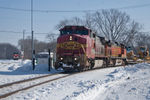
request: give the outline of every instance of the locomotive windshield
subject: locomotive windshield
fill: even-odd
[[[73,34],[86,35],[88,35],[88,30],[61,30],[60,33],[60,35]]]

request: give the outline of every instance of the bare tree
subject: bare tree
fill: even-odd
[[[119,11],[114,9],[109,9],[111,10],[103,10],[95,13],[94,16],[94,21],[97,26],[97,28],[99,32],[99,34],[103,34],[104,36],[110,40],[114,41],[118,41],[120,38],[121,37],[125,34],[127,33],[127,27],[130,21],[130,17],[125,13],[123,13]]]
[[[70,19],[66,19],[61,21],[60,22],[56,27],[56,29],[58,29],[62,28],[67,25],[78,25],[85,26],[93,30],[95,30],[95,26],[93,20],[93,15],[90,13],[86,13],[83,19],[82,19],[78,17],[74,17]]]
[[[69,24],[72,25],[70,24],[75,25],[83,25],[83,20],[77,17],[73,17],[70,22]]]
[[[115,9],[112,9],[108,10],[104,10],[98,11],[94,13],[86,13],[84,17],[82,19],[77,17],[75,17],[71,19],[66,19],[60,22],[57,26],[59,29],[66,25],[83,25],[95,31],[98,35],[103,36],[108,39],[114,42],[121,42],[127,45],[132,42],[133,42],[133,40],[140,30],[141,28],[140,24],[132,20],[131,20],[130,16],[125,13]]]
[[[77,17],[73,17],[72,19],[66,19],[61,21],[56,27],[56,29],[58,29],[62,28],[67,25],[84,25],[83,22],[83,20]]]
[[[24,58],[27,59],[31,59],[32,56],[31,49],[32,51],[31,46],[31,40],[32,42],[31,37],[27,37],[27,38],[23,40],[24,39],[20,39],[18,42],[18,46],[19,45],[22,51],[24,51]],[[34,40],[34,45],[37,41],[38,40]]]
[[[140,47],[138,46],[148,46],[150,49],[150,35],[148,33],[142,32],[141,33],[137,35],[135,39],[136,45],[136,46]]]
[[[27,59],[31,59],[32,57],[32,56],[31,52],[32,54],[31,49],[32,51],[31,46],[31,40],[32,42],[31,37],[27,37],[27,38],[23,40],[24,39],[20,39],[18,42],[19,47],[20,45],[22,52],[23,50],[23,46],[24,48],[24,58]],[[50,48],[48,43],[42,42],[35,39],[34,40],[35,53],[46,51]]]
[[[121,39],[124,44],[129,45],[133,47],[133,44],[135,44],[135,41],[134,40],[136,39],[137,35],[141,34],[140,33],[141,28],[142,30],[142,26],[138,23],[134,21],[132,21],[132,22],[128,27],[128,29],[125,35],[126,36],[122,36],[122,39]]]
[[[93,16],[94,15],[90,13],[86,13],[82,22],[83,22],[83,25],[93,30],[93,31],[97,32],[96,26],[94,22]]]
[[[58,35],[52,32],[51,31],[49,35],[48,33],[46,36],[46,38],[49,42],[56,41],[57,36]]]
[[[49,49],[54,52],[56,51],[56,45],[57,39],[55,39],[59,36],[58,35],[51,32],[51,33],[46,36],[46,40],[47,38],[49,42],[48,45]]]
[[[58,29],[62,28],[70,23],[70,20],[66,19],[61,21],[60,22],[57,26],[56,24],[56,29]]]
[[[49,49],[53,52],[56,52],[56,46],[57,42],[55,41],[53,41],[49,43],[48,44]]]
[[[145,46],[149,48],[150,48],[150,36],[148,32],[141,32],[135,36],[134,41],[133,39],[135,46],[134,44],[134,48],[133,48],[136,53],[139,52],[136,50],[138,50],[140,46]]]

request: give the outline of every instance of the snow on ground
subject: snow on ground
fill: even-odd
[[[43,65],[45,64],[39,65],[38,64],[33,72],[31,62],[30,60],[23,60],[25,61],[19,60],[0,60],[0,85],[7,83],[13,82],[15,81],[22,80],[35,77],[44,75],[49,74],[56,72],[57,71],[52,70],[50,73],[48,70],[48,65]]]
[[[108,75],[111,77],[111,81],[106,84],[105,82],[105,91],[98,95],[95,100],[100,100],[100,97],[103,100],[150,100],[150,64],[146,64],[142,63],[144,64],[139,64],[132,66],[127,66],[129,67],[115,69],[113,73]],[[123,76],[116,78],[115,77],[120,74],[120,76],[123,72]]]
[[[141,63],[143,64],[130,65],[123,67],[109,68],[101,69],[89,72],[82,73],[74,75],[55,81],[39,86],[33,88],[16,94],[5,99],[10,100],[150,100],[150,64],[145,63]],[[35,71],[32,71],[32,67],[31,66],[30,61],[23,61],[25,62],[17,61],[0,61],[0,81],[4,83],[24,78],[34,77],[38,75],[40,75],[52,73],[47,71],[47,67],[45,67],[41,65],[37,67]],[[15,79],[11,79],[11,77],[13,78]]]

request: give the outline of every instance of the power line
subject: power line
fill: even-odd
[[[22,35],[22,31],[14,31],[4,30],[0,30],[0,33],[17,33]],[[54,35],[58,35],[60,34],[56,34],[48,32],[47,33],[43,32],[37,33],[39,32],[35,32],[35,34],[47,34]],[[146,31],[140,33],[150,33],[150,31],[148,31],[144,32]],[[31,34],[31,32],[25,32],[25,34]]]
[[[22,36],[22,32],[20,31],[21,32],[17,31],[10,31],[4,30],[0,30],[0,33],[12,33],[21,34]],[[38,33],[35,32],[34,34],[47,34],[56,35],[60,35],[58,34],[45,33],[43,32],[44,33],[40,33],[36,32]],[[25,34],[31,34],[31,32],[25,32]]]
[[[150,6],[150,4],[143,4],[141,5],[135,5],[129,6],[118,8],[119,9],[127,9],[140,8]]]
[[[81,13],[90,12],[94,12],[99,10],[103,10],[101,9],[97,9],[93,10],[33,10],[33,12],[47,13]],[[150,4],[143,4],[139,5],[135,5],[122,7],[118,8],[113,8],[116,9],[129,9],[138,8],[150,6]],[[0,7],[0,9],[3,9],[16,11],[29,12],[32,10],[30,9],[26,9],[16,8],[4,7]]]
[[[29,12],[31,10],[25,9],[16,8],[4,7],[0,7],[0,9],[12,10],[17,11],[22,11]]]
[[[23,32],[11,31],[0,30],[1,33],[21,33]]]
[[[65,11],[61,10],[33,10],[33,12],[47,13],[59,12],[57,13],[62,12],[83,12],[94,11],[96,10],[63,10]],[[3,9],[17,11],[28,12],[32,11],[30,9],[26,9],[14,8],[4,7],[0,7],[0,9]]]

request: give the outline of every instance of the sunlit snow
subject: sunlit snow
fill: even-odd
[[[38,86],[16,94],[6,98],[6,100],[150,100],[150,64],[146,63],[140,63],[142,64],[130,65],[123,67],[116,67],[101,69],[93,71],[76,74],[68,77]],[[48,65],[37,65],[34,71],[32,70],[31,61],[29,60],[22,61],[20,60],[16,61],[12,60],[0,60],[0,85],[11,82],[30,78],[33,77],[49,74],[55,73],[59,71],[52,69],[50,73],[48,70]]]

